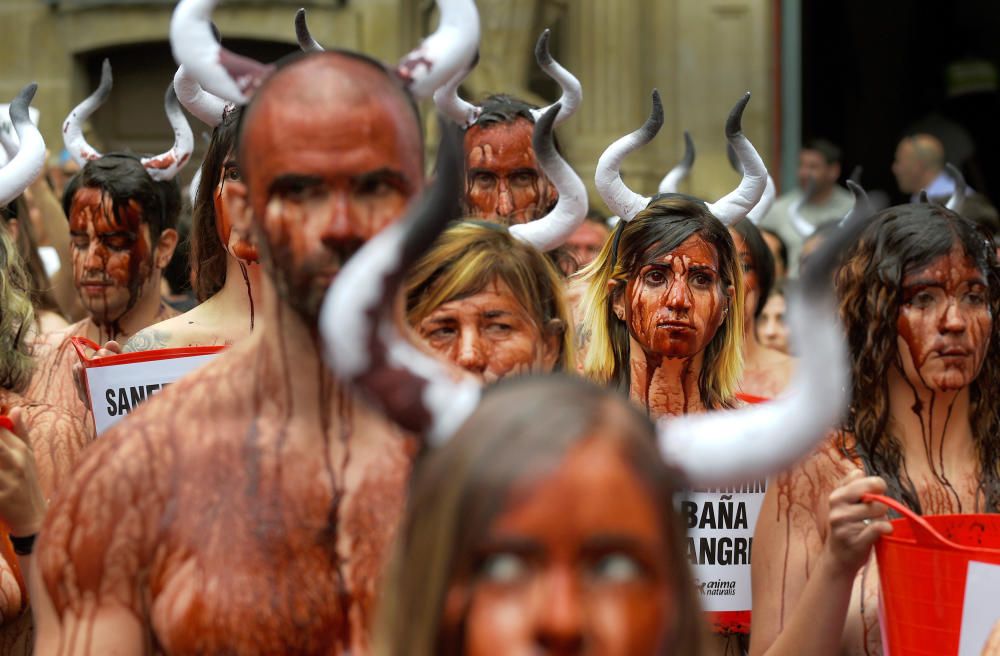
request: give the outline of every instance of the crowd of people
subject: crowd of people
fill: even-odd
[[[316,42],[301,10],[294,20],[301,51],[266,65],[225,49],[210,22],[215,0],[180,0],[169,31],[178,74],[163,84],[175,143],[158,156],[100,152],[84,139],[84,123],[112,93],[113,73],[106,61],[99,87],[70,112],[63,129],[70,176],[46,167],[46,147],[27,112],[36,87],[30,84],[9,106],[17,137],[0,172],[0,538],[0,654],[674,654],[685,655],[884,654],[876,542],[893,532],[894,512],[868,495],[885,495],[922,516],[1000,511],[1000,389],[1000,290],[994,208],[948,164],[934,135],[913,134],[901,140],[893,170],[910,203],[887,207],[852,178],[840,187],[842,153],[828,140],[808,141],[801,150],[798,188],[781,195],[741,124],[749,93],[720,121],[741,179],[736,189],[713,201],[677,191],[694,164],[693,143],[651,197],[631,189],[620,176],[625,158],[657,137],[665,112],[655,90],[646,123],[608,146],[596,167],[595,186],[611,217],[590,206],[585,185],[565,160],[554,132],[584,100],[581,84],[549,54],[547,30],[536,46],[537,64],[562,88],[561,98],[542,108],[501,92],[471,103],[457,92],[478,58],[479,19],[474,0],[438,0],[440,27],[395,66]],[[99,432],[89,368],[143,367],[210,348],[212,359],[127,403],[118,422]],[[181,106],[213,132],[188,194],[176,176],[190,162],[195,141]],[[439,113],[435,162],[429,169],[418,101],[432,99]],[[194,303],[176,303],[166,284],[184,249]],[[1000,622],[980,652],[1000,654]],[[189,246],[178,227],[183,212],[190,212]]]

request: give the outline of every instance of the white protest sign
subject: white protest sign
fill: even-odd
[[[130,413],[140,404],[190,372],[202,366],[215,357],[222,347],[195,347],[183,349],[168,349],[111,356],[84,361],[85,371],[97,435],[99,436]]]
[[[766,489],[766,480],[759,480],[739,487],[699,489],[684,492],[679,510],[687,531],[687,553],[704,612],[750,611],[752,605],[750,567],[753,535]]]
[[[11,143],[18,144],[18,139],[9,116],[9,103],[2,103],[0,106],[0,132],[2,132],[4,137],[8,138]],[[29,115],[32,122],[37,126],[39,121],[40,113],[35,107],[29,107]],[[0,166],[6,165],[9,159],[4,148],[0,147]]]
[[[997,592],[1000,588],[1000,565],[970,561],[968,566],[963,607],[959,651],[959,656],[979,656],[986,653],[983,649],[1000,619],[1000,605],[997,601]]]

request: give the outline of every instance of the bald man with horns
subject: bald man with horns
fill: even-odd
[[[33,589],[38,613],[38,654],[218,653],[269,654],[367,653],[369,628],[381,568],[403,507],[404,491],[416,445],[414,439],[356,400],[323,366],[316,324],[322,294],[348,258],[369,238],[398,219],[424,185],[421,127],[407,81],[374,60],[345,52],[323,52],[293,59],[266,76],[244,113],[238,154],[244,181],[227,183],[238,187],[233,223],[253,231],[271,283],[262,294],[256,332],[203,368],[160,394],[102,437],[50,510],[40,542]]]

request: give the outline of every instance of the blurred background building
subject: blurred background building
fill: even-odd
[[[747,88],[755,93],[745,118],[745,129],[763,153],[771,154],[774,107],[773,3],[769,0],[478,0],[482,23],[481,60],[463,92],[473,99],[494,92],[512,93],[540,103],[558,97],[558,90],[534,63],[533,45],[544,27],[553,28],[552,45],[555,56],[581,79],[585,96],[580,112],[559,131],[570,161],[591,184],[597,157],[610,142],[640,125],[648,112],[650,91],[658,86],[664,98],[667,122],[657,141],[627,162],[626,174],[637,189],[654,190],[660,178],[682,153],[682,130],[693,132],[700,156],[689,186],[693,192],[716,196],[737,180],[725,157],[723,126],[729,108]],[[162,151],[172,136],[162,110],[162,96],[175,70],[166,35],[174,0],[0,0],[0,99],[12,98],[29,80],[40,83],[34,106],[41,111],[41,129],[54,155],[62,148],[60,126],[68,111],[98,84],[101,60],[111,59],[115,87],[109,100],[91,119],[93,143],[106,150]],[[389,62],[396,61],[436,25],[433,0],[234,0],[221,2],[213,17],[229,49],[269,62],[296,49],[293,21],[295,10],[305,6],[313,36],[325,45],[359,50]],[[192,118],[196,136],[209,130]],[[201,138],[195,162],[205,146]]]
[[[960,139],[951,159],[960,159],[976,188],[996,197],[996,152],[997,67],[1000,62],[1000,3],[970,0],[936,3],[894,0],[477,0],[483,24],[480,64],[465,85],[464,95],[477,99],[491,92],[509,92],[542,104],[558,97],[557,87],[534,65],[533,45],[543,28],[552,27],[553,54],[582,80],[585,100],[578,114],[560,129],[560,138],[571,162],[591,187],[596,159],[609,143],[640,125],[648,112],[650,91],[658,87],[664,99],[667,123],[655,142],[627,160],[624,174],[634,189],[653,193],[662,175],[682,156],[682,131],[691,131],[699,156],[685,191],[714,199],[738,181],[726,158],[723,125],[729,109],[746,89],[754,92],[743,125],[780,185],[793,185],[799,144],[806,137],[827,137],[845,146],[845,176],[856,163],[865,165],[864,185],[896,192],[889,168],[898,137],[926,120],[957,124],[972,136],[973,150]],[[166,35],[174,0],[0,0],[0,101],[11,98],[29,80],[40,84],[34,105],[41,111],[41,127],[55,157],[62,148],[60,124],[70,109],[97,85],[102,58],[111,59],[115,82],[110,100],[92,119],[92,140],[104,150],[162,151],[171,137],[162,108],[162,95],[175,70]],[[436,25],[433,0],[223,0],[213,16],[229,49],[269,62],[296,49],[293,25],[294,11],[304,5],[313,34],[322,44],[359,50],[389,62],[395,61]],[[209,130],[192,118],[196,136]],[[205,144],[199,135],[198,160]]]

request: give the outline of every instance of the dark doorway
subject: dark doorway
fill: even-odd
[[[995,205],[1000,201],[1000,132],[994,126],[1000,115],[1000,99],[997,92],[997,72],[1000,68],[1000,4],[986,0],[955,0],[945,3],[898,0],[804,0],[802,8],[802,138],[826,137],[843,146],[845,177],[857,163],[865,167],[862,182],[866,188],[886,190],[894,201],[904,201],[890,169],[898,139],[916,131],[936,132],[945,143],[947,158],[961,167],[972,187],[987,194]]]
[[[86,53],[82,61],[88,78],[87,94],[99,84],[102,61],[108,57],[112,67],[114,86],[108,101],[90,119],[95,147],[104,151],[121,151],[147,154],[163,152],[170,147],[172,134],[163,109],[164,95],[177,69],[167,41],[125,46]],[[267,62],[273,61],[296,50],[296,46],[281,43],[227,39],[226,46],[236,52]],[[188,119],[195,136],[195,151],[190,163],[180,174],[182,188],[188,183],[200,163],[212,129],[189,115]]]

